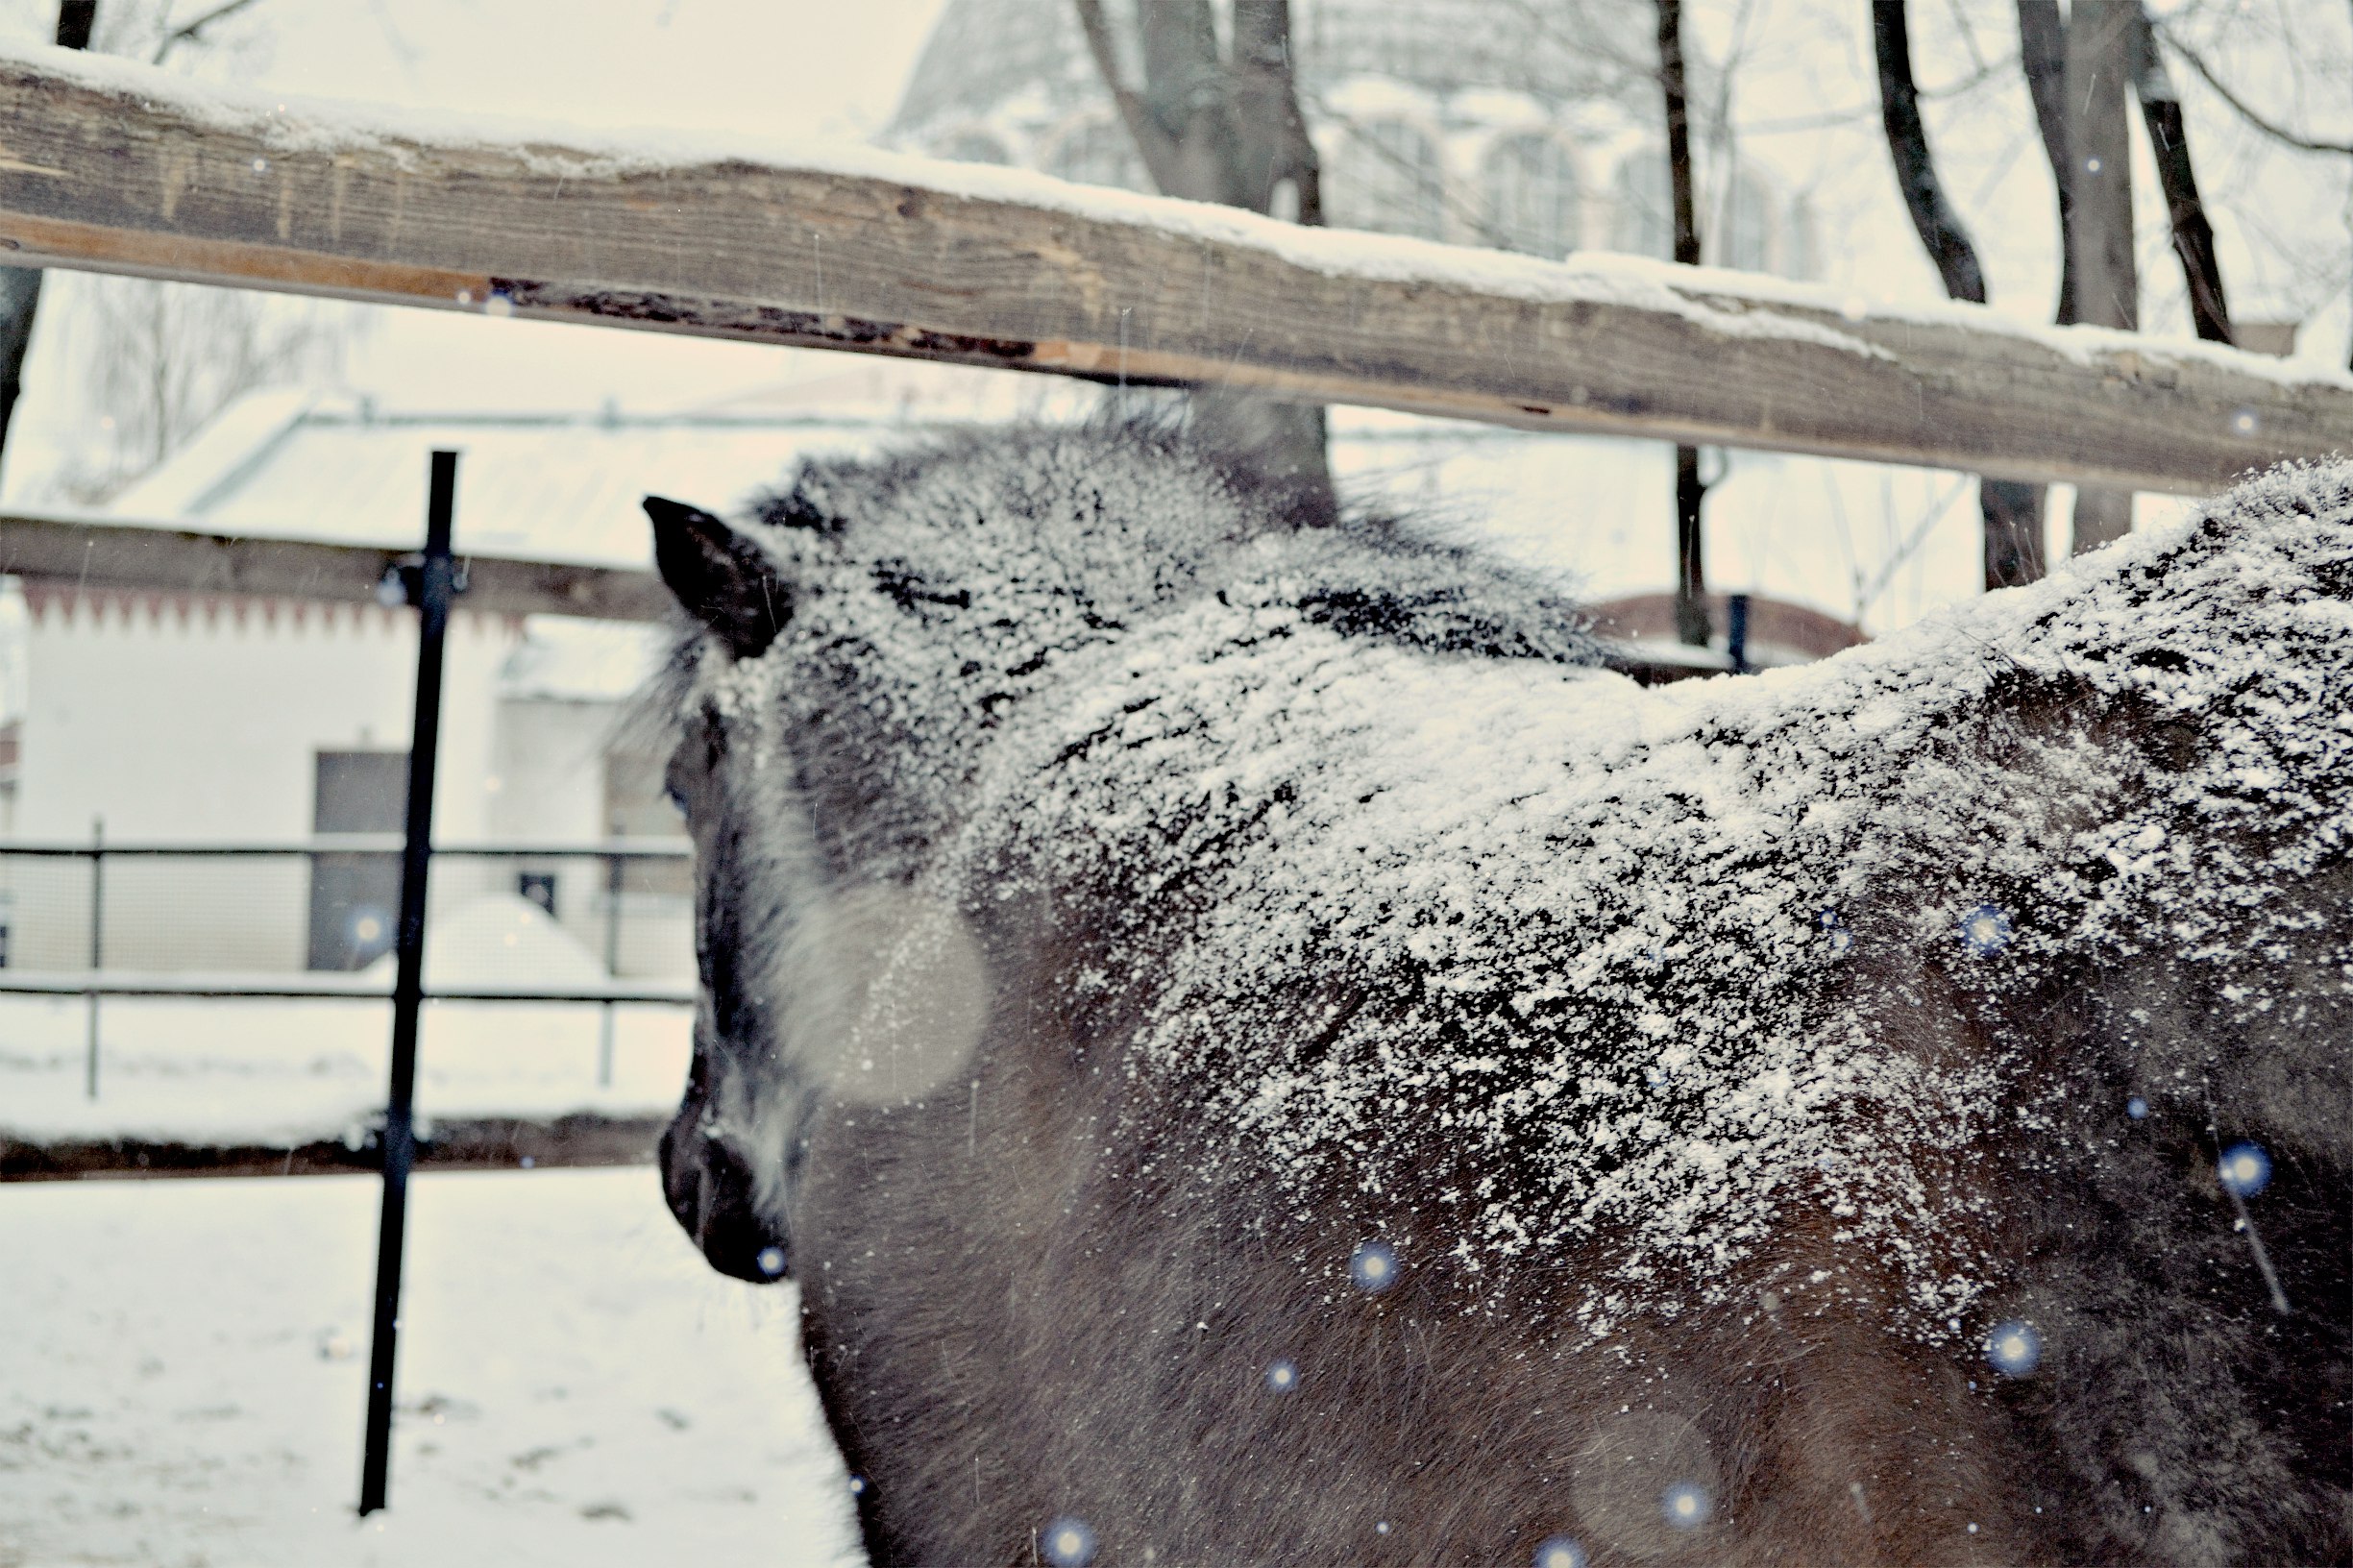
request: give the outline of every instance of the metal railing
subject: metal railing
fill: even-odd
[[[84,1091],[97,1096],[102,998],[392,1001],[392,945],[404,839],[399,834],[326,835],[282,840],[108,839],[100,827],[86,841],[0,838],[0,996],[83,997],[88,1006]],[[442,1002],[582,1004],[601,1007],[597,1082],[611,1084],[616,1006],[691,1006],[695,997],[688,840],[619,837],[591,842],[506,841],[437,845],[427,916],[424,999]]]

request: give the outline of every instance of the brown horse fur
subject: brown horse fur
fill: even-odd
[[[720,1268],[797,1277],[808,1355],[877,1563],[2221,1563],[2353,1561],[2348,1270],[2353,943],[2353,468],[2284,470],[2061,575],[1804,670],[1648,693],[1602,671],[1571,607],[1544,585],[1381,522],[1300,528],[1270,492],[1161,431],[1122,428],[976,436],[893,459],[814,463],[741,526],[651,501],[661,569],[695,620],[659,700],[682,727],[671,776],[696,836],[704,1001],[689,1094],[662,1152],[671,1205]],[[2268,1151],[2269,1185],[2234,1196],[2216,1161],[2243,1140]]]

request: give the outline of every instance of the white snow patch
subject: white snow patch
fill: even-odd
[[[422,1568],[492,1563],[527,1568],[753,1561],[789,1568],[859,1563],[846,1483],[797,1351],[795,1287],[747,1286],[712,1274],[665,1211],[651,1169],[422,1174],[412,1186],[388,1512],[355,1517],[379,1185],[367,1177],[0,1185],[0,1235],[7,1238],[6,1333],[0,1333],[0,1559],[33,1568],[218,1564],[245,1568]]]

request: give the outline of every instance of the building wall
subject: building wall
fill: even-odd
[[[491,820],[493,836],[518,841],[596,842],[610,833],[607,763],[624,721],[622,702],[563,698],[507,698],[499,704]],[[608,862],[551,857],[542,860],[502,862],[501,872],[509,891],[524,871],[554,876],[556,920],[602,966],[610,952],[613,972],[625,978],[688,979],[693,973],[692,905],[681,866],[641,864],[625,870],[621,896],[613,897]]]
[[[319,750],[407,748],[416,656],[415,616],[405,611],[181,595],[39,593],[31,596],[16,832],[25,838],[86,840],[100,818],[110,839],[287,840],[309,835]],[[302,862],[115,861],[108,863],[106,961],[116,968],[299,969],[306,958],[308,868]],[[496,674],[519,634],[508,619],[457,612],[451,623],[435,808],[437,840],[462,840],[489,835]],[[25,968],[79,968],[87,962],[89,898],[87,863],[0,861],[11,900],[9,963]],[[435,892],[453,897],[481,877],[477,869],[453,866]]]

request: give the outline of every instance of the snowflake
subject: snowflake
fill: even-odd
[[[1706,1488],[1695,1482],[1683,1482],[1670,1486],[1660,1495],[1661,1513],[1672,1528],[1683,1531],[1694,1530],[1706,1523],[1713,1513],[1712,1500]]]
[[[2038,1330],[2023,1320],[2012,1320],[1998,1326],[1988,1339],[1986,1351],[1988,1360],[2000,1371],[2011,1377],[2024,1377],[2033,1373],[2039,1364],[2042,1352],[2042,1341]]]
[[[1048,1560],[1059,1568],[1084,1568],[1093,1557],[1096,1548],[1096,1538],[1092,1530],[1083,1521],[1074,1516],[1059,1516],[1048,1524],[1040,1539],[1041,1547]]]
[[[1977,907],[1964,917],[1960,926],[1960,934],[1965,946],[1973,956],[1985,957],[1998,953],[2008,944],[2012,932],[2011,922],[2005,912],[1989,904]]]
[[[1586,1568],[1587,1560],[1586,1555],[1577,1541],[1567,1536],[1556,1536],[1547,1539],[1537,1547],[1533,1559],[1534,1568]]]
[[[2272,1171],[2271,1162],[2261,1145],[2247,1140],[2225,1150],[2218,1165],[2218,1176],[2227,1190],[2240,1197],[2252,1196],[2262,1191],[2268,1184]]]

